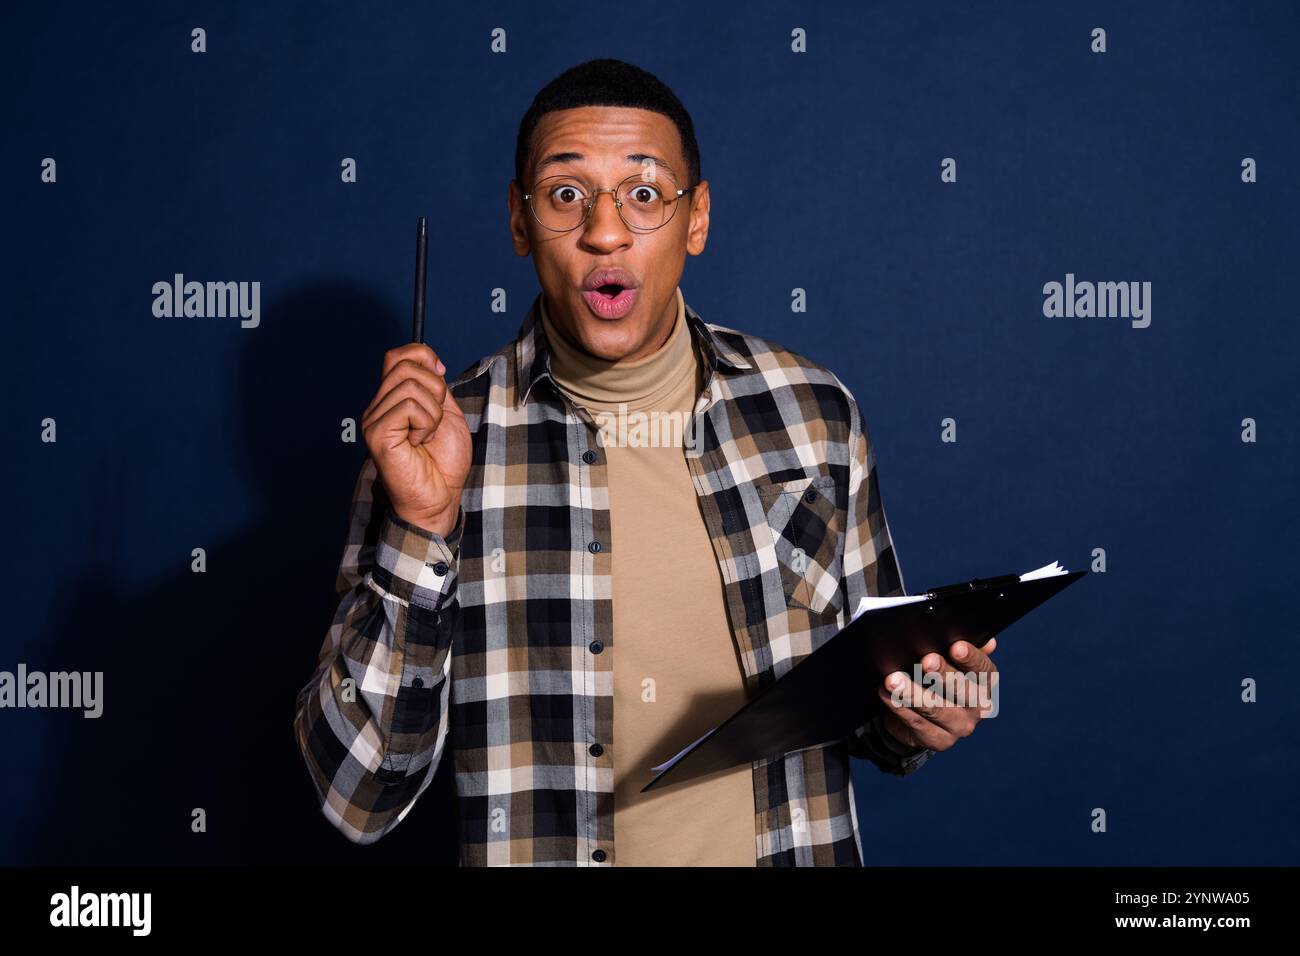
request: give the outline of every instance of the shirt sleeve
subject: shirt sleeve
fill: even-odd
[[[845,389],[850,408],[850,439],[849,488],[843,562],[842,586],[845,590],[845,612],[850,617],[863,596],[885,597],[905,595],[903,581],[881,499],[875,458],[868,431],[853,396]],[[910,774],[926,763],[935,752],[925,747],[907,747],[885,728],[883,715],[876,715],[846,738],[850,755],[871,761],[884,772],[900,775]],[[863,690],[874,694],[872,686]]]
[[[297,695],[293,730],[325,817],[353,843],[374,843],[403,819],[435,776],[448,734],[451,645],[459,611],[456,600],[457,554],[466,516],[459,510],[455,527],[446,538],[403,521],[393,511],[372,458],[366,458],[354,490],[347,538],[336,581],[338,605],[318,656],[316,671]]]

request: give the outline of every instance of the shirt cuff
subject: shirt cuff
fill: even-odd
[[[934,755],[934,751],[924,746],[910,747],[900,741],[885,727],[883,715],[877,715],[854,732],[856,745],[854,755],[868,758],[889,772],[901,775],[909,774],[918,769]]]
[[[406,603],[436,609],[453,590],[456,576],[456,553],[464,528],[465,516],[462,508],[458,510],[456,525],[446,538],[400,519],[389,504],[379,531],[373,579],[378,588]]]

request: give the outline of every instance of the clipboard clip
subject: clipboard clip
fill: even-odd
[[[975,592],[997,587],[1002,587],[1020,582],[1020,576],[1016,574],[1010,574],[989,578],[976,578],[964,583],[941,586],[929,589],[926,596],[930,599],[951,594]]]

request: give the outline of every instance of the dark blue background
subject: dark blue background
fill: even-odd
[[[854,765],[867,863],[1296,864],[1297,406],[1292,379],[1297,339],[1297,13],[1294,4],[661,3],[621,8],[602,4],[360,5],[353,4],[31,5],[4,9],[5,328],[7,564],[0,670],[105,670],[105,714],[3,710],[3,862],[455,861],[450,779],[445,772],[396,832],[371,848],[352,847],[321,818],[291,733],[292,707],[328,627],[349,499],[365,445],[339,442],[340,421],[369,403],[383,350],[403,341],[408,326],[413,218],[433,214],[430,340],[457,370],[512,337],[538,283],[509,245],[506,198],[518,122],[537,88],[590,56],[620,56],[661,76],[693,112],[713,202],[710,244],[682,278],[687,299],[707,320],[770,337],[832,367],[859,398],[874,440],[884,500],[908,589],[1060,561],[1081,570],[1100,546],[1109,563],[1002,637],[1002,715],[906,781]],[[244,330],[235,319],[155,319],[150,286],[178,272],[191,279],[261,281],[262,326]],[[1041,286],[1070,272],[1082,279],[1152,281],[1152,323],[1043,317]],[[809,313],[790,314],[791,288],[808,289]],[[208,30],[208,53],[189,53],[191,27]],[[340,183],[342,157],[358,159],[359,183]],[[1259,703],[1240,703],[1242,678],[1259,680]],[[808,29],[808,54],[789,52],[793,27]],[[193,547],[207,548],[208,574],[188,571]],[[509,291],[509,315],[488,310],[495,287]],[[189,832],[191,808],[208,810],[208,833]],[[490,53],[490,30],[508,29],[508,53]],[[1108,53],[1089,52],[1092,27],[1108,30]],[[940,419],[956,418],[959,442],[940,443]],[[38,180],[45,156],[59,161],[56,186]],[[944,156],[958,159],[958,183],[939,182]],[[58,444],[39,442],[44,417],[58,419]],[[1244,156],[1259,161],[1259,183],[1240,182]],[[1090,832],[1092,808],[1107,809],[1108,833]],[[1258,420],[1258,444],[1238,439],[1246,416]]]

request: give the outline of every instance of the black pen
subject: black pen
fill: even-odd
[[[427,248],[427,219],[419,216],[417,224],[415,282],[412,327],[412,342],[423,343],[424,337],[425,304],[426,300]]]

